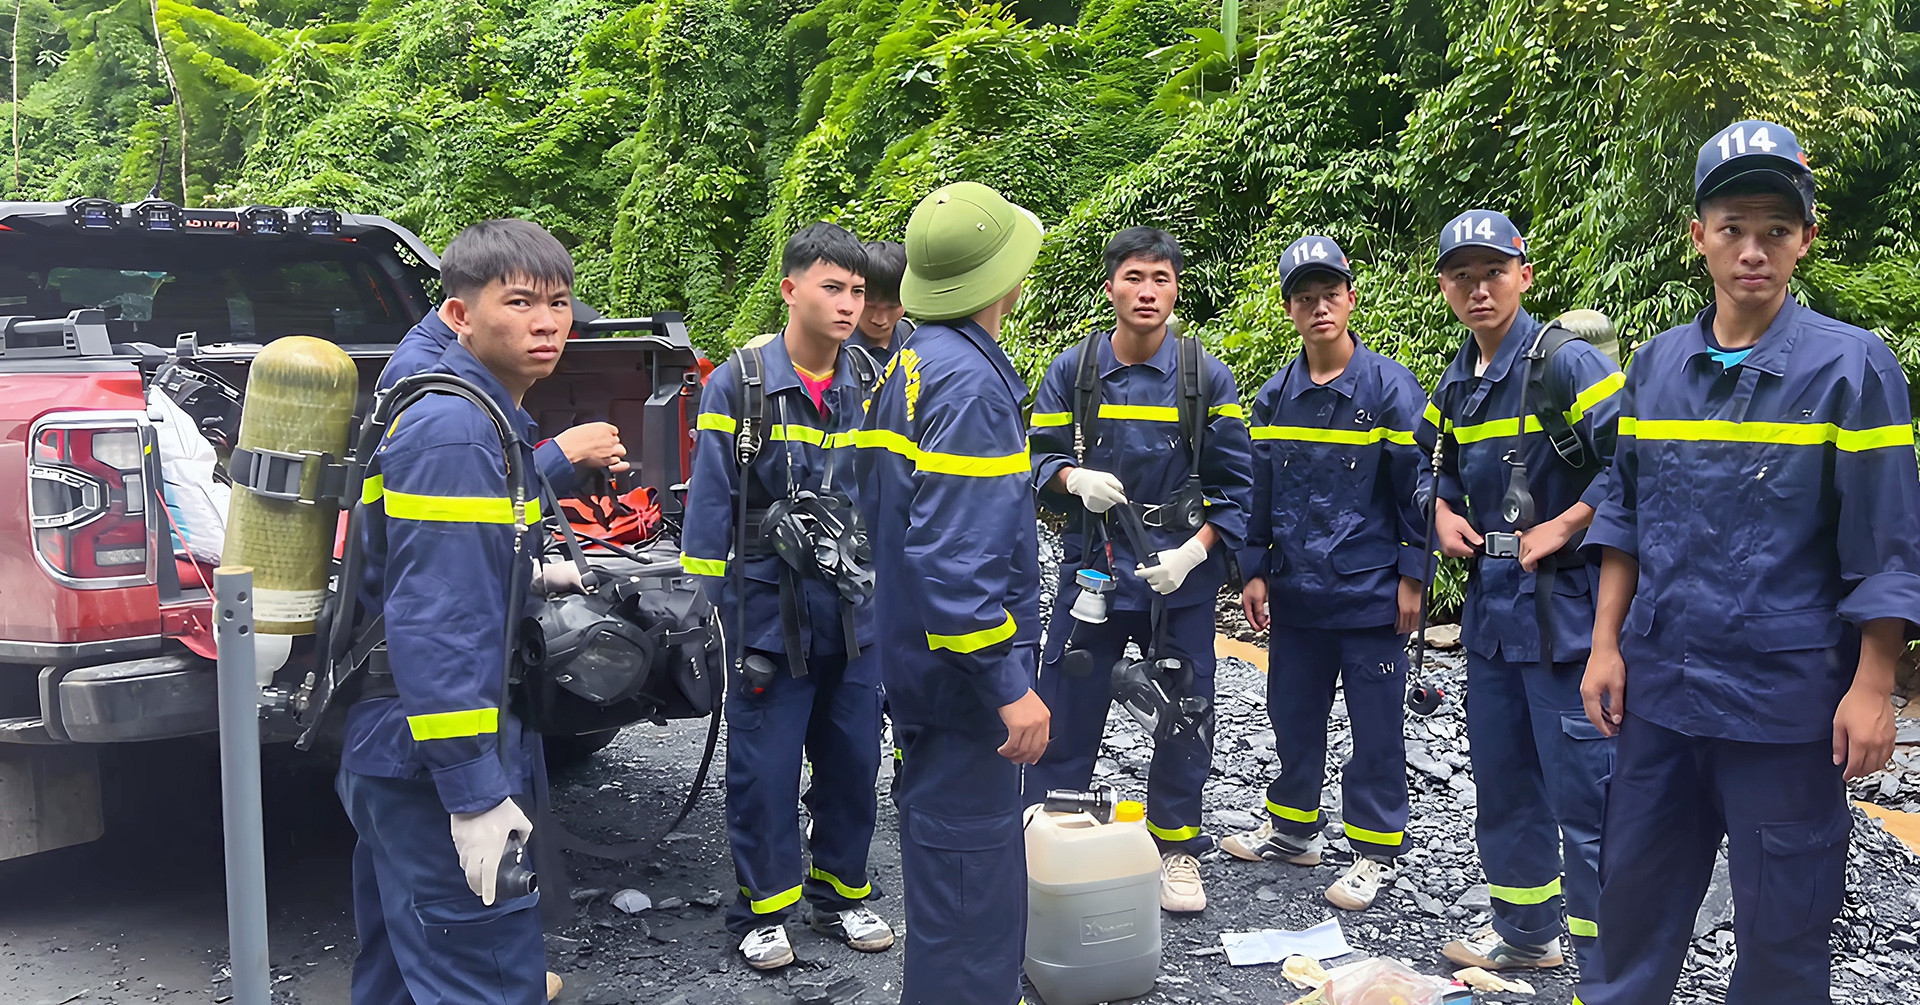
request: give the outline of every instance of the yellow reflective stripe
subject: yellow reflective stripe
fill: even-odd
[[[1597,923],[1590,920],[1567,915],[1567,927],[1570,935],[1597,939],[1598,933]]]
[[[380,500],[383,495],[384,475],[376,475],[366,478],[363,482],[361,499],[362,503],[370,505]]]
[[[1517,435],[1518,418],[1507,418],[1494,420],[1469,426],[1453,426],[1452,431],[1458,443],[1465,444],[1498,437],[1511,437]],[[1527,415],[1526,420],[1526,432],[1539,432],[1543,429],[1536,415]]]
[[[1409,445],[1414,445],[1414,432],[1378,427],[1368,430],[1350,430],[1295,426],[1252,426],[1249,431],[1253,440],[1277,440],[1354,445],[1365,445],[1384,441]]]
[[[943,649],[959,653],[971,653],[995,645],[1012,637],[1017,630],[1013,616],[1009,613],[1003,623],[996,627],[958,635],[941,635],[928,633],[927,638],[930,651]]]
[[[749,907],[754,914],[767,914],[782,910],[796,903],[802,895],[802,887],[796,886],[790,889],[759,900],[753,900],[751,891],[744,887],[740,888],[741,894],[749,899]]]
[[[1443,419],[1442,414],[1438,408],[1436,403],[1429,401],[1423,415],[1424,420],[1437,428],[1441,426]]]
[[[1067,426],[1071,424],[1072,417],[1070,412],[1036,412],[1031,415],[1030,425],[1037,428]]]
[[[498,733],[499,707],[477,709],[408,716],[407,720],[412,737],[416,741],[472,737]]]
[[[1178,828],[1161,828],[1150,821],[1146,821],[1146,827],[1151,833],[1162,840],[1172,842],[1181,842],[1191,840],[1199,836],[1202,830],[1198,825]]]
[[[716,431],[731,434],[738,433],[738,422],[733,418],[719,413],[703,413],[698,416],[696,424],[697,429]]]
[[[1569,424],[1577,424],[1584,416],[1587,411],[1599,403],[1611,397],[1624,387],[1625,377],[1623,373],[1614,372],[1591,385],[1580,393],[1576,398],[1572,408],[1564,414]]]
[[[1633,416],[1621,416],[1617,421],[1617,438],[1637,438],[1637,419]]]
[[[927,451],[902,434],[892,430],[863,430],[855,434],[853,442],[859,447],[884,449],[914,462],[917,470],[928,473],[970,477],[997,477],[1014,474],[1027,475],[1031,473],[1030,453],[1024,448],[1018,453],[999,456],[979,456]]]
[[[1343,822],[1344,833],[1349,838],[1384,846],[1397,846],[1404,842],[1404,832],[1381,832],[1366,829],[1347,822]]]
[[[1541,886],[1525,888],[1489,885],[1490,896],[1509,903],[1519,905],[1527,905],[1540,904],[1561,893],[1561,880],[1556,878],[1547,884]]]
[[[1890,425],[1862,430],[1839,429],[1836,441],[1838,448],[1844,451],[1855,452],[1897,446],[1912,446],[1915,442],[1913,427],[1905,425]]]
[[[1177,407],[1109,404],[1103,404],[1098,408],[1098,418],[1140,421],[1177,422],[1180,416]]]
[[[1281,819],[1302,823],[1312,823],[1317,821],[1321,815],[1318,807],[1308,810],[1297,809],[1276,803],[1269,799],[1266,803],[1268,811]]]
[[[1246,419],[1246,413],[1242,406],[1236,403],[1230,403],[1211,407],[1207,413],[1211,416],[1223,416],[1242,419]]]
[[[726,576],[727,562],[721,559],[705,559],[683,554],[680,560],[680,564],[684,571],[697,575],[716,577]]]
[[[504,497],[465,497],[416,494],[384,489],[386,514],[391,518],[430,522],[453,522],[510,525],[515,523],[511,500]],[[531,499],[525,504],[525,519],[530,523],[540,519],[539,499]]]
[[[796,441],[809,443],[817,446],[822,445],[827,434],[822,429],[794,423],[793,425],[772,425],[768,431],[768,440],[773,441]]]
[[[1629,424],[1633,434],[1640,439],[1688,442],[1730,442],[1801,446],[1831,443],[1848,452],[1914,445],[1914,438],[1911,426],[1892,425],[1859,430],[1843,429],[1832,423],[1806,423],[1712,420],[1661,420],[1640,418]]]
[[[845,431],[844,432],[829,434],[825,437],[822,445],[828,449],[854,445],[856,441],[857,431]]]
[[[813,879],[827,883],[842,897],[851,900],[861,900],[871,895],[872,888],[870,883],[857,888],[850,887],[835,876],[817,867],[812,867],[809,872],[809,876]]]

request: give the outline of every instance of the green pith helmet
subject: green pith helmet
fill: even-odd
[[[936,320],[966,318],[1000,300],[1023,280],[1036,260],[1044,228],[1032,213],[1010,202],[989,187],[973,182],[959,182],[935,190],[916,207],[908,223],[905,242],[907,265],[901,284],[901,304],[916,318]]]

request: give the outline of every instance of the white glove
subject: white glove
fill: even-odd
[[[1065,475],[1065,485],[1068,491],[1082,500],[1088,511],[1099,514],[1127,501],[1122,483],[1115,475],[1082,467],[1073,467]]]
[[[479,813],[456,813],[451,815],[451,834],[468,886],[488,906],[494,905],[498,870],[509,836],[518,834],[523,842],[531,835],[532,824],[511,798],[489,810]]]
[[[1177,548],[1158,552],[1155,556],[1157,564],[1153,566],[1136,566],[1136,574],[1156,592],[1163,595],[1171,594],[1178,590],[1190,573],[1208,558],[1208,547],[1196,535]]]

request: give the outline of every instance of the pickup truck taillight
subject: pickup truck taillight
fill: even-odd
[[[62,583],[84,590],[153,583],[157,523],[151,479],[157,471],[152,426],[142,412],[54,412],[33,423],[30,435],[28,508],[36,555],[42,567]]]

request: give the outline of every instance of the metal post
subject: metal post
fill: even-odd
[[[269,1005],[270,987],[267,928],[261,772],[258,716],[260,689],[257,681],[253,604],[253,570],[247,566],[220,567],[213,573],[218,648],[217,679],[226,878],[233,1005]]]

